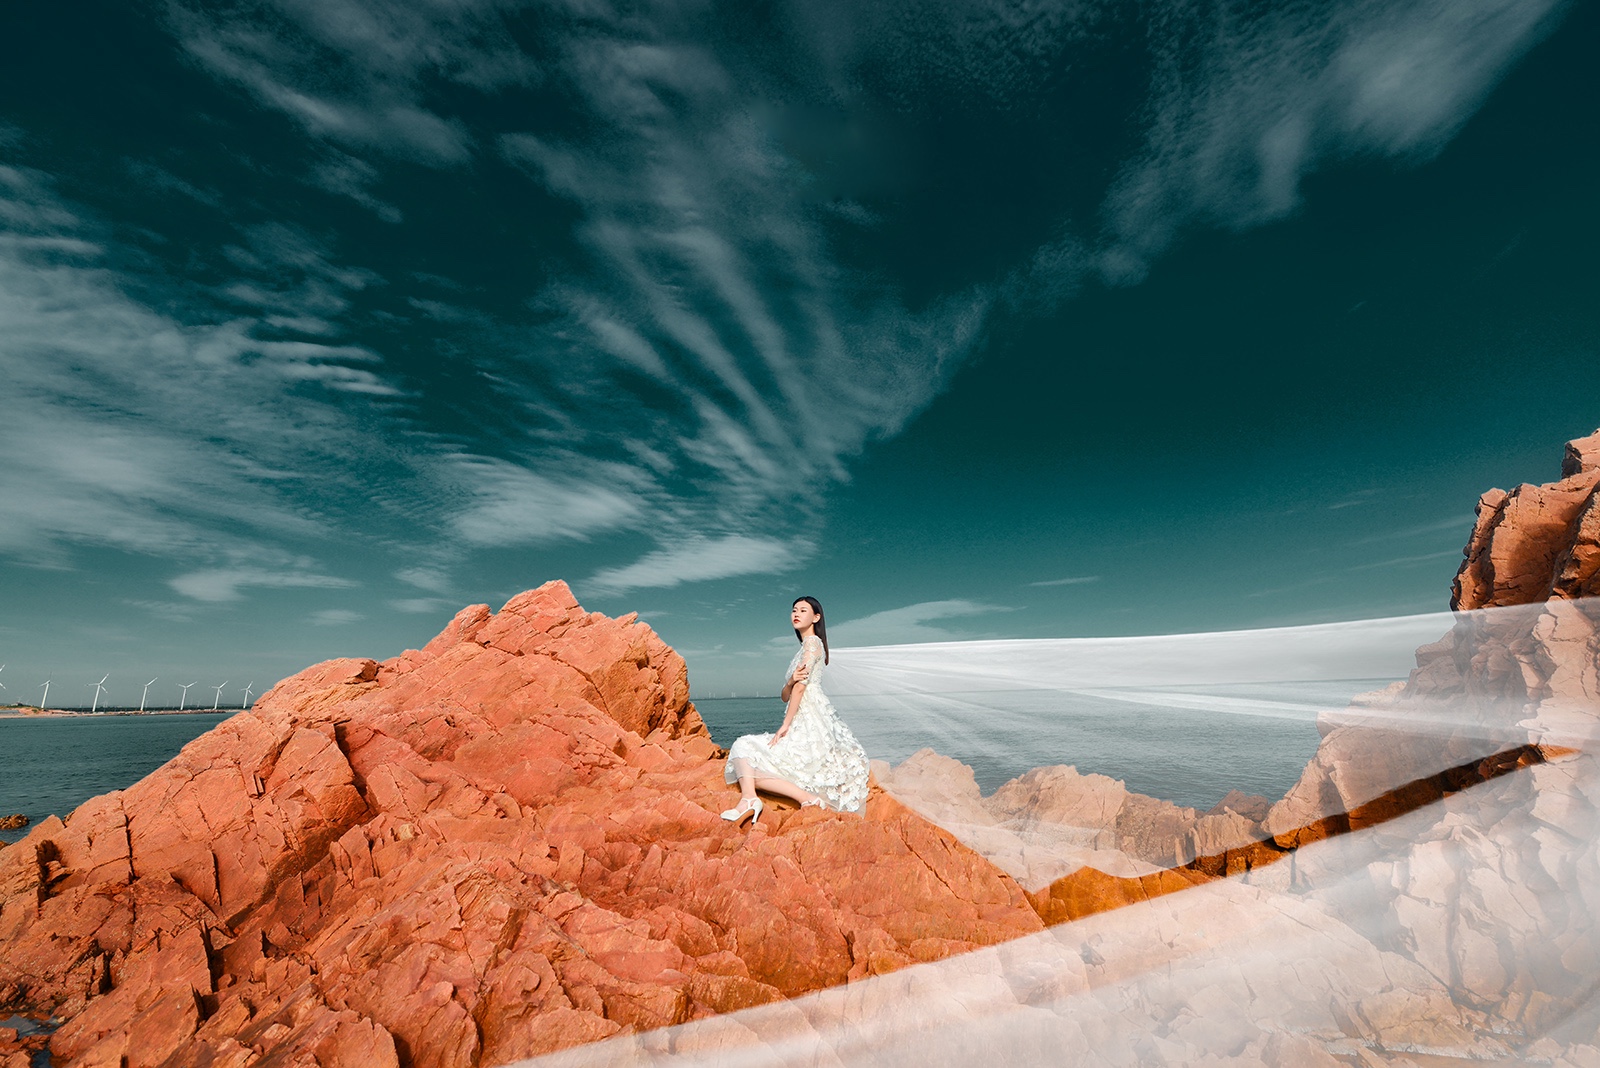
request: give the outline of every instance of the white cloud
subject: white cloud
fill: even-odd
[[[321,538],[329,527],[283,491],[311,471],[328,471],[327,457],[376,452],[335,404],[289,386],[316,380],[338,389],[390,393],[376,355],[351,345],[256,340],[257,320],[245,317],[189,324],[128,297],[105,261],[101,229],[56,197],[45,175],[0,167],[0,377],[7,385],[8,432],[0,445],[0,553],[36,563],[62,567],[71,544],[101,545],[198,563],[275,567],[284,553],[274,547],[281,538]],[[316,277],[331,285],[368,284],[362,272],[337,267],[290,229],[257,230],[248,255],[283,277]],[[221,591],[225,586],[196,582],[194,589]]]
[[[319,0],[316,4],[269,0],[225,10],[202,6],[169,8],[171,25],[190,56],[213,74],[241,86],[263,104],[283,113],[316,138],[393,155],[436,167],[457,166],[469,157],[473,141],[459,120],[439,114],[420,104],[420,81],[430,76],[484,90],[527,82],[536,74],[532,64],[505,31],[495,4],[454,3],[442,6],[394,4],[375,5],[346,0]]]
[[[1098,582],[1101,576],[1077,576],[1029,583],[1029,587],[1052,587],[1078,585]]]
[[[435,597],[431,598],[407,598],[388,601],[389,606],[397,611],[408,614],[426,614],[436,612],[451,606],[455,603],[444,597]]]
[[[308,620],[315,626],[329,626],[346,625],[361,621],[365,618],[361,613],[345,609],[324,609],[312,613]]]
[[[618,593],[641,588],[669,588],[688,582],[727,578],[751,574],[767,574],[781,572],[804,562],[811,555],[812,547],[806,543],[786,542],[769,538],[729,534],[725,537],[693,539],[657,550],[624,567],[602,569],[587,580],[586,585],[601,592]]]
[[[671,497],[651,499],[662,548],[630,568],[607,569],[608,581],[664,583],[663,567],[689,564],[697,532],[710,528],[734,532],[756,546],[773,524],[813,515],[829,487],[846,476],[845,461],[872,440],[892,435],[939,393],[976,338],[991,298],[983,289],[967,290],[912,311],[876,279],[855,278],[834,260],[824,236],[824,209],[814,206],[766,125],[751,115],[751,96],[763,90],[730,74],[716,55],[635,18],[571,41],[559,72],[580,96],[594,135],[570,144],[528,132],[502,136],[499,150],[546,190],[573,202],[584,217],[577,235],[588,259],[545,292],[542,304],[559,312],[587,390],[598,366],[640,372],[672,395],[689,420],[629,421],[630,452],[656,472],[671,472],[687,483]]]
[[[463,458],[454,467],[471,492],[471,502],[454,518],[454,527],[465,540],[480,547],[546,543],[563,539],[578,539],[633,523],[643,511],[643,504],[632,488],[622,485],[607,485],[573,479],[548,477],[506,462],[479,458]],[[625,469],[595,466],[595,476],[626,476]],[[571,466],[581,468],[587,465],[575,460]]]
[[[365,161],[338,151],[330,151],[327,157],[312,170],[309,180],[311,184],[328,192],[344,196],[372,211],[385,222],[398,224],[404,221],[403,213],[395,206],[375,196],[370,188],[379,178],[379,170]]]
[[[446,593],[450,587],[449,575],[443,569],[421,566],[413,566],[395,571],[394,577],[415,587],[435,593]]]
[[[830,643],[838,647],[915,643],[953,640],[974,635],[959,635],[941,627],[928,625],[935,621],[1013,611],[1009,607],[987,604],[961,599],[950,599],[920,603],[879,612],[837,625],[828,624]]]
[[[1100,252],[1100,269],[1111,281],[1135,281],[1186,225],[1207,224],[1239,229],[1281,218],[1298,207],[1301,179],[1327,162],[1374,155],[1415,162],[1432,157],[1468,119],[1505,70],[1553,27],[1560,0],[1349,0],[1336,6],[1231,4],[1167,7],[1152,15],[1156,67],[1145,124],[1146,149],[1120,173],[1106,201],[1107,242]]]
[[[351,588],[357,584],[349,580],[303,570],[279,570],[256,567],[225,567],[205,569],[180,575],[170,580],[169,585],[180,594],[205,603],[241,600],[241,590],[248,588]]]

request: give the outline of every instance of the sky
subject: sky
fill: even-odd
[[[84,3],[0,8],[0,700],[88,705],[103,674],[109,703],[174,703],[183,682],[209,707],[334,655],[386,657],[427,642],[459,608],[564,578],[589,610],[638,613],[686,657],[696,697],[774,692],[794,639],[785,622],[795,595],[821,598],[834,646],[972,638],[1174,633],[1382,617],[1443,609],[1482,490],[1557,478],[1562,442],[1600,426],[1592,369],[1600,353],[1598,4],[1552,0],[1335,0],[1286,4],[772,0],[763,3],[456,0]]]

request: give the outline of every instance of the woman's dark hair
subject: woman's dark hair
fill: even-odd
[[[814,611],[818,617],[814,627],[814,633],[821,641],[824,647],[824,664],[829,663],[829,654],[828,641],[825,630],[825,621],[821,604],[816,598],[809,596],[802,596],[795,599],[791,607],[805,601]],[[798,628],[795,633],[798,640],[804,642]]]

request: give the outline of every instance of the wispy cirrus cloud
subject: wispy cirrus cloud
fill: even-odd
[[[363,614],[350,609],[322,609],[311,614],[310,621],[314,626],[341,626],[350,625],[361,621],[366,618]]]
[[[655,550],[626,566],[602,569],[589,577],[584,587],[607,593],[619,593],[637,589],[671,588],[685,583],[757,574],[777,573],[798,566],[810,557],[814,547],[805,542],[741,535],[727,535],[720,537],[691,539]]]
[[[1452,532],[1458,532],[1464,537],[1469,536],[1474,527],[1475,521],[1473,515],[1462,515],[1404,527],[1364,537],[1352,542],[1353,545],[1366,545],[1381,542],[1419,538],[1425,538]]]
[[[1241,230],[1284,217],[1299,207],[1302,179],[1320,168],[1340,161],[1384,157],[1411,164],[1431,158],[1460,129],[1512,63],[1552,29],[1564,5],[1559,0],[1343,0],[1297,5],[1169,5],[1151,10],[1151,44],[1155,58],[1141,153],[1123,168],[1105,199],[1105,232],[1095,258],[1098,271],[1113,281],[1136,281],[1184,228],[1198,224]]]
[[[860,646],[944,641],[975,637],[972,633],[958,634],[945,627],[933,625],[938,622],[1014,611],[1010,607],[958,599],[950,599],[919,603],[878,612],[829,627],[830,643],[839,646]]]
[[[547,435],[497,442],[494,456],[441,457],[426,476],[460,506],[447,525],[473,546],[531,544],[635,527],[645,515],[668,556],[709,528],[757,538],[787,508],[815,516],[827,488],[846,476],[845,461],[875,438],[891,435],[938,393],[977,338],[990,297],[973,288],[910,309],[889,285],[842,268],[824,236],[829,212],[816,204],[752,103],[779,89],[702,39],[709,8],[657,5],[624,12],[604,4],[532,13],[515,3],[465,3],[448,13],[347,0],[315,5],[281,0],[218,9],[174,7],[173,29],[195,63],[297,123],[320,148],[312,182],[393,219],[404,210],[375,194],[388,156],[449,169],[486,150],[524,171],[537,191],[577,209],[571,254],[551,268],[558,281],[531,295],[547,324],[531,329],[472,307],[470,296],[408,298],[409,306],[433,322],[475,336],[473,360],[507,407],[566,433],[558,446]],[[551,82],[562,84],[569,112],[555,129],[495,129],[427,88],[442,82],[487,93]],[[330,282],[314,278],[285,301],[312,308],[308,332],[318,325],[314,299]],[[357,389],[358,360],[322,372],[327,385]],[[235,287],[237,298],[266,308],[284,288]],[[516,39],[510,14],[542,27],[534,39]],[[593,428],[617,421],[629,425],[624,441],[595,434]]]
[[[250,588],[271,589],[311,588],[334,589],[351,588],[357,584],[353,581],[308,570],[309,561],[298,561],[271,568],[252,566],[211,568],[180,575],[170,580],[171,587],[184,596],[203,602],[224,602],[241,600],[243,590]]]
[[[457,607],[457,602],[453,599],[441,597],[429,598],[402,598],[389,601],[387,605],[396,611],[407,614],[429,614]]]
[[[454,466],[462,476],[468,500],[452,521],[456,530],[471,544],[482,546],[538,544],[565,539],[579,539],[595,533],[634,524],[646,509],[642,494],[625,484],[635,473],[618,465],[592,464],[577,457],[564,466],[567,476],[558,480],[512,463],[477,457],[461,457]]]
[[[1352,566],[1346,570],[1357,571],[1401,567],[1431,562],[1448,558],[1461,558],[1463,554],[1460,550],[1445,550],[1437,552],[1410,555]]]
[[[1075,576],[1062,578],[1032,582],[1027,584],[1028,586],[1041,588],[1071,586],[1093,583],[1100,580],[1100,576]]]
[[[1089,275],[1131,282],[1188,226],[1252,227],[1294,211],[1302,177],[1333,161],[1371,156],[1411,161],[1434,154],[1553,19],[1557,0],[1365,0],[1285,6],[1161,7],[795,3],[773,10],[778,61],[714,31],[718,11],[706,3],[532,5],[485,0],[431,6],[363,0],[255,0],[166,8],[185,62],[287,124],[301,156],[248,166],[302,184],[281,200],[230,199],[173,159],[129,164],[134,180],[215,216],[190,278],[163,278],[37,171],[0,171],[0,356],[36,449],[0,469],[0,490],[29,503],[0,514],[0,548],[60,566],[65,544],[108,545],[184,559],[185,575],[277,566],[307,554],[293,539],[337,538],[379,527],[442,567],[476,551],[577,542],[625,530],[655,539],[639,557],[592,568],[593,589],[619,591],[785,569],[811,551],[827,494],[869,443],[894,435],[941,392],[980,341],[1008,276],[1058,296]],[[892,223],[907,174],[892,175],[896,117],[930,93],[1009,121],[1028,111],[1062,59],[1110,21],[1143,19],[1155,68],[1136,123],[1141,146],[1101,197],[1097,226],[1063,216],[1053,240],[980,276],[911,290],[880,261],[848,253],[855,237]],[[336,226],[309,221],[298,198],[322,191],[399,226],[435,204],[404,199],[389,180],[409,168],[537,202],[549,223],[504,265],[526,288],[493,294],[436,264],[359,265]],[[465,398],[457,424],[442,432],[422,395],[448,378]],[[846,112],[845,135],[805,145],[807,110]],[[189,586],[231,596],[260,586],[216,578]],[[554,86],[534,109],[518,94]],[[464,261],[481,235],[460,235]],[[288,573],[331,575],[320,563]]]
[[[213,75],[241,86],[265,106],[278,110],[317,139],[438,167],[458,166],[468,158],[474,143],[461,120],[440,114],[420,101],[422,78],[433,76],[484,91],[529,83],[538,76],[535,66],[506,30],[501,14],[512,5],[467,2],[439,7],[398,3],[364,3],[357,0],[270,0],[247,2],[224,6],[169,7],[172,28],[190,56]],[[330,176],[332,181],[359,180],[360,165],[345,164],[345,174]]]
[[[41,172],[0,166],[0,376],[8,382],[8,435],[0,447],[0,554],[37,566],[70,567],[76,547],[121,549],[183,569],[168,585],[201,605],[239,601],[249,589],[353,586],[293,546],[325,544],[340,526],[333,513],[313,504],[312,486],[328,504],[339,497],[345,457],[384,449],[346,417],[351,397],[395,397],[378,355],[336,340],[287,340],[275,310],[296,305],[281,294],[247,312],[242,298],[227,296],[181,307],[188,315],[157,309],[133,295],[108,228],[59,196]],[[341,292],[370,283],[371,274],[338,268],[294,230],[249,232],[240,263],[264,288],[276,284],[308,295],[302,313],[340,311]],[[128,599],[164,619],[175,611],[153,599]]]
[[[545,292],[545,302],[561,313],[573,342],[646,376],[690,416],[643,440],[656,463],[696,492],[656,509],[664,548],[639,560],[639,570],[607,569],[604,587],[659,573],[664,562],[697,560],[693,532],[709,526],[740,531],[745,547],[766,543],[756,535],[789,506],[815,511],[827,487],[845,476],[844,461],[874,438],[892,435],[939,392],[977,337],[990,298],[980,290],[964,291],[916,312],[843,270],[831,256],[817,212],[794,184],[793,166],[749,109],[749,89],[708,50],[632,19],[569,42],[558,69],[581,94],[589,124],[605,132],[579,143],[523,132],[502,136],[499,149],[546,190],[578,206],[582,267]]]

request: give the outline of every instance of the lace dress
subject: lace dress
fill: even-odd
[[[788,733],[775,742],[771,733],[740,736],[730,748],[724,777],[729,784],[737,782],[736,760],[747,761],[755,777],[779,777],[823,798],[826,804],[835,810],[857,812],[863,807],[867,793],[868,762],[863,748],[837,714],[821,686],[825,665],[821,640],[814,636],[806,638],[785,674],[786,683],[803,661],[809,668],[803,692]]]

